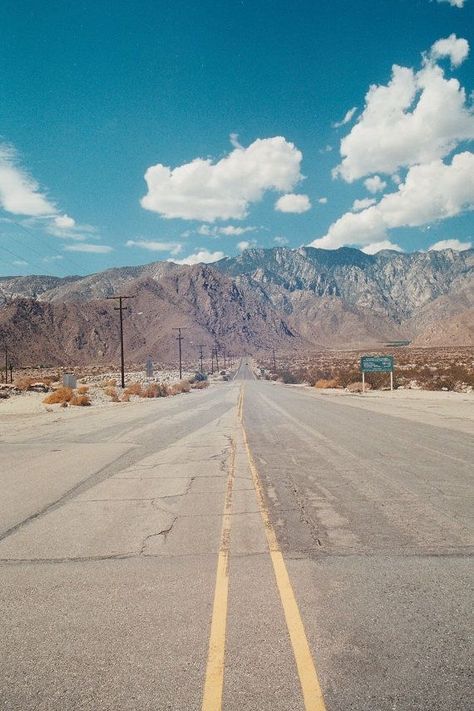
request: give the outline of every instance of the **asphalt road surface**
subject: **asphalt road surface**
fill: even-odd
[[[178,397],[76,412],[70,409],[0,429],[1,466],[0,529],[0,709],[11,711],[139,710],[330,711],[466,710],[473,708],[470,664],[472,633],[472,437],[468,432],[371,411],[338,398],[324,398],[309,390],[256,381],[244,359],[233,381]]]

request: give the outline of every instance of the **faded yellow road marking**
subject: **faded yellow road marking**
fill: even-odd
[[[231,452],[224,507],[223,519],[217,567],[214,599],[205,682],[202,706],[202,711],[220,711],[222,707],[223,682],[227,610],[229,575],[229,558],[233,486],[235,473],[235,442],[231,440]]]
[[[265,530],[268,545],[286,622],[294,654],[302,691],[306,711],[326,711],[325,705],[315,666],[307,639],[304,627],[283,556],[279,547],[276,535],[271,522],[258,471],[250,449],[243,421],[243,389],[240,394],[239,411],[239,417],[242,428],[243,438],[258,504]]]

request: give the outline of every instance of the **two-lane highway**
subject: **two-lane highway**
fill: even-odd
[[[469,673],[472,632],[472,437],[467,433],[368,410],[342,398],[316,396],[311,390],[258,381],[243,359],[234,380],[189,395],[91,411],[70,417],[68,412],[17,429],[6,427],[2,439],[0,534],[1,615],[0,708],[5,710],[128,709],[300,711],[470,709]]]

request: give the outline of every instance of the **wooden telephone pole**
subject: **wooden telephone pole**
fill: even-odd
[[[119,295],[117,296],[107,297],[107,300],[119,300],[119,306],[114,308],[114,310],[119,311],[120,327],[120,339],[121,361],[121,387],[125,389],[125,376],[124,353],[123,324],[123,311],[126,307],[123,306],[123,300],[130,299],[136,297],[129,295]]]

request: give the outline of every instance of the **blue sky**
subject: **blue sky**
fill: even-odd
[[[297,4],[277,0],[123,1],[3,0],[0,52],[0,275],[37,273],[72,274],[161,259],[212,261],[221,255],[234,255],[251,243],[262,246],[314,244],[328,249],[350,244],[371,252],[386,246],[409,251],[437,245],[461,248],[474,240],[472,209],[474,202],[472,139],[474,135],[474,117],[472,113],[474,0],[301,0]]]

